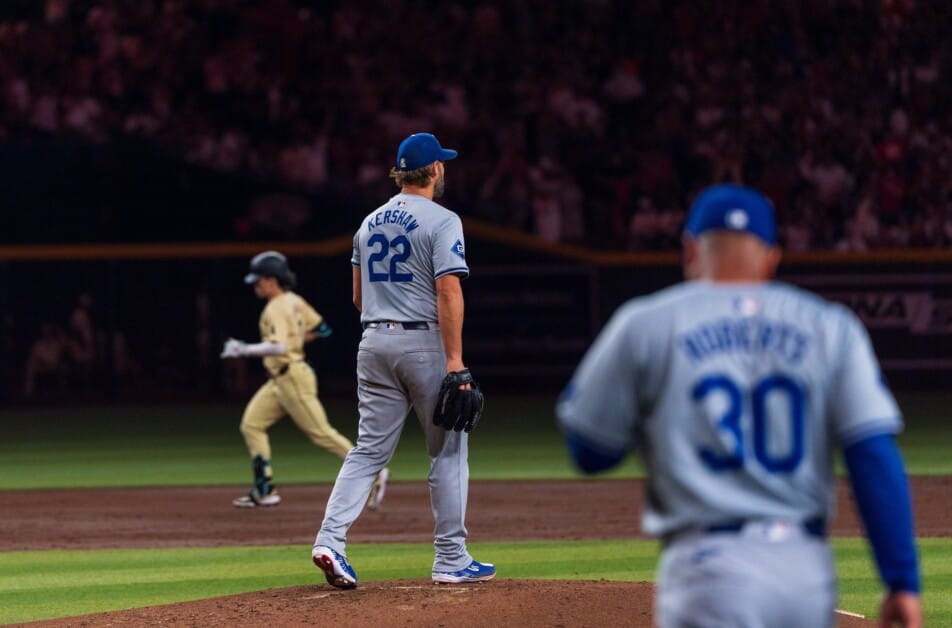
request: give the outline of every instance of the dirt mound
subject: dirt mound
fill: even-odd
[[[648,583],[625,583],[602,581],[497,580],[488,583],[464,585],[433,585],[427,579],[363,583],[356,590],[342,591],[324,585],[302,586],[175,604],[26,624],[31,627],[158,626],[180,627],[233,626],[272,628],[303,626],[366,627],[465,626],[469,628],[525,627],[652,626],[652,585]],[[839,615],[839,628],[859,628],[874,625],[871,621]]]

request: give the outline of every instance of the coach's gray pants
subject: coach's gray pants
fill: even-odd
[[[765,533],[758,523],[739,531],[701,534],[679,538],[664,550],[660,564],[655,615],[660,628],[828,628],[835,624],[836,583],[832,552],[824,539],[810,536],[797,527]]]
[[[327,546],[344,555],[347,531],[360,514],[368,497],[377,473],[388,464],[394,453],[411,406],[415,409],[424,432],[430,461],[428,480],[432,510],[435,520],[434,538],[435,554],[433,571],[455,571],[466,567],[473,560],[466,548],[465,516],[468,496],[468,434],[449,431],[432,425],[432,416],[446,364],[439,330],[432,323],[429,330],[404,330],[401,326],[381,326],[365,330],[359,348],[357,361],[359,428],[356,446],[348,453],[335,482],[315,544]]]

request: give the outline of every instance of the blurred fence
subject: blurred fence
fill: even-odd
[[[289,255],[300,280],[299,292],[314,304],[336,330],[332,337],[309,344],[308,355],[318,374],[323,395],[352,395],[360,325],[351,301],[350,235],[319,243],[0,247],[0,393],[6,401],[148,400],[244,397],[264,379],[258,360],[221,362],[217,356],[223,341],[230,336],[256,341],[261,303],[242,281],[250,256],[275,246]],[[506,232],[476,221],[467,221],[467,253],[473,275],[463,284],[467,307],[464,334],[464,358],[490,391],[560,390],[591,340],[617,306],[629,298],[679,281],[678,254],[629,255],[550,246],[528,236]],[[869,328],[888,377],[896,384],[944,386],[952,372],[952,254],[904,252],[872,256],[812,255],[795,257],[781,267],[781,278],[847,304],[859,314]]]

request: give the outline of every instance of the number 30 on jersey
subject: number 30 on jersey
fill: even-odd
[[[697,403],[703,403],[709,396],[721,394],[726,397],[727,405],[716,419],[716,428],[735,443],[730,453],[719,452],[710,447],[701,447],[696,451],[706,465],[714,471],[743,468],[748,456],[741,418],[748,409],[752,416],[750,427],[754,459],[768,472],[781,473],[794,471],[802,460],[804,452],[805,424],[805,395],[801,385],[791,378],[782,374],[772,374],[757,381],[750,390],[744,390],[734,381],[726,375],[716,374],[702,378],[692,389],[692,398]],[[769,451],[770,433],[782,426],[786,422],[786,452]],[[786,398],[786,412],[769,412],[780,404],[770,406],[767,401],[775,394]]]

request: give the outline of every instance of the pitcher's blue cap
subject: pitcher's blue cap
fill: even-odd
[[[437,161],[446,161],[455,158],[458,154],[457,150],[444,149],[434,135],[429,133],[417,133],[409,136],[401,143],[398,149],[396,166],[399,171],[410,171],[425,167]]]
[[[695,237],[712,230],[718,230],[751,233],[772,247],[777,243],[775,219],[773,205],[764,195],[750,187],[733,184],[719,184],[707,188],[698,195],[689,212],[684,231],[688,234]]]

